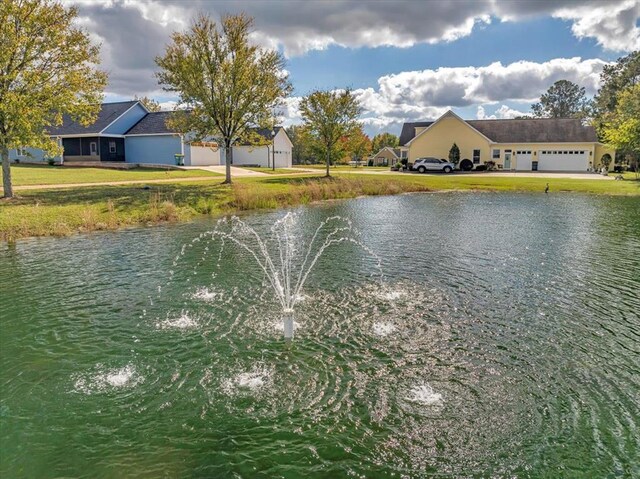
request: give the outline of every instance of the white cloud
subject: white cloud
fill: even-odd
[[[578,38],[594,37],[603,48],[616,51],[628,51],[640,49],[640,29],[637,24],[640,13],[640,2],[636,0],[627,0],[619,3],[612,2],[600,6],[588,5],[572,8],[564,8],[556,11],[552,16],[573,22],[571,29],[573,34]]]

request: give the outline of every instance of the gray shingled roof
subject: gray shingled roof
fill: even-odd
[[[254,129],[250,129],[267,140],[271,140],[272,138],[271,133],[272,129],[271,128],[252,128]],[[281,126],[277,126],[273,128],[277,136],[278,132],[283,128]],[[243,142],[245,143],[240,143],[240,145],[245,146],[251,146],[251,143],[247,142]]]
[[[421,122],[412,122],[404,123],[402,129],[399,139],[399,146],[405,146],[415,135],[415,127],[425,127],[429,126],[435,122],[433,121],[423,121]]]
[[[98,134],[125,112],[134,105],[138,101],[125,101],[127,102],[103,103],[101,109],[94,123],[86,127],[74,121],[67,115],[63,115],[63,124],[49,129],[49,134],[54,136],[59,135],[90,134]]]
[[[126,132],[127,135],[140,134],[140,135],[149,134],[171,134],[175,132],[168,128],[166,124],[166,121],[173,112],[169,111],[162,111],[158,112],[150,112]]]
[[[590,125],[585,126],[580,119],[560,119],[550,118],[548,119],[507,119],[485,120],[467,120],[466,122],[494,142],[503,143],[540,143],[573,142],[598,142],[596,130]]]
[[[590,125],[583,125],[581,119],[562,119],[548,118],[546,119],[501,119],[479,120],[464,120],[472,127],[494,142],[501,143],[552,143],[575,142],[598,142],[596,130]],[[415,127],[429,126],[435,122],[413,122],[404,124],[400,138],[400,146],[404,145],[415,137]]]

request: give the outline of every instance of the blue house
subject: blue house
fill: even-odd
[[[81,125],[65,115],[62,125],[50,129],[49,134],[62,146],[64,151],[61,157],[55,159],[61,162],[95,162],[121,162],[127,160],[125,133],[150,112],[138,101],[128,101],[126,102],[106,103],[102,104],[95,122],[87,127]],[[10,159],[28,161],[45,161],[45,156],[42,150],[27,148],[10,151]]]
[[[218,147],[217,143],[209,141],[193,142],[168,127],[166,122],[172,111],[150,112],[139,100],[126,102],[103,103],[96,120],[92,125],[85,127],[65,116],[62,125],[52,128],[49,133],[63,149],[63,154],[54,160],[67,164],[75,162],[91,163],[116,162],[150,165],[175,165],[175,155],[183,155],[184,165],[193,166],[224,165],[225,161],[224,149]],[[271,131],[258,129],[254,130],[272,143],[267,146],[236,145],[233,149],[234,164],[263,166],[290,167],[292,144],[283,128],[277,126]],[[16,150],[10,150],[10,159],[26,162],[46,161],[44,151],[27,147]]]

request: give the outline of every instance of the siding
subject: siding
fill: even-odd
[[[136,136],[126,137],[125,141],[126,153],[126,162],[131,163],[160,164],[171,165],[175,165],[175,160],[174,155],[181,152],[181,141],[179,136],[169,135],[153,135],[148,136]]]
[[[144,117],[148,114],[140,104],[136,104],[111,125],[102,132],[104,134],[118,134],[123,135]]]
[[[45,155],[43,150],[32,148],[25,148],[26,152],[31,156],[17,156],[17,150],[13,149],[9,149],[9,158],[11,162],[17,159],[27,162],[44,161]]]

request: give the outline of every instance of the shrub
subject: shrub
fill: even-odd
[[[54,166],[55,164],[55,159],[50,157],[46,159],[47,162],[49,166]]]
[[[488,169],[486,164],[480,164],[475,167],[476,172],[477,171],[484,171]]]
[[[449,152],[449,161],[455,165],[456,165],[456,167],[460,160],[460,152],[459,148],[456,143],[453,143],[453,144]]]
[[[484,163],[486,171],[492,171],[496,169],[496,162],[491,160]],[[478,169],[477,166],[476,169]]]
[[[369,167],[375,166],[374,165],[373,159],[369,159],[367,164],[368,164]]]

